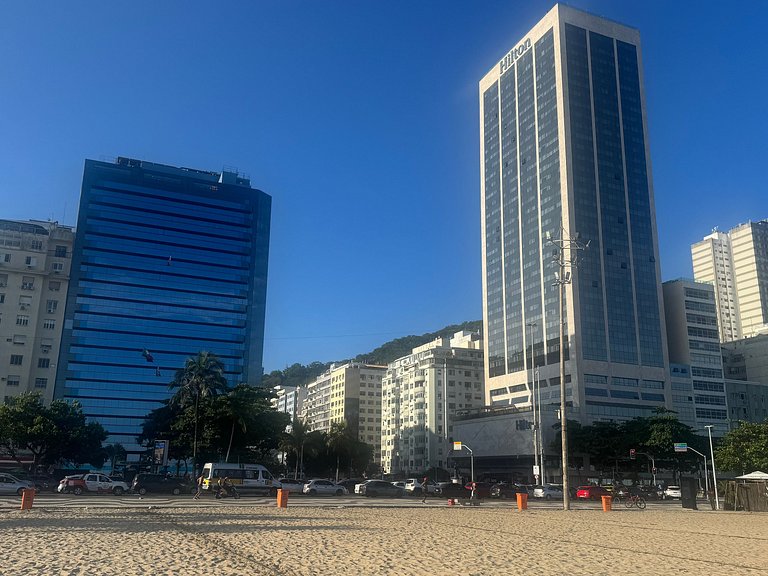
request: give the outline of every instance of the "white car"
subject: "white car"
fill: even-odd
[[[291,493],[302,493],[305,482],[301,480],[299,480],[292,478],[281,478],[277,481],[280,485],[279,488],[286,489]]]
[[[538,498],[542,498],[547,500],[554,499],[563,499],[563,492],[562,487],[555,485],[546,485],[544,486],[536,486],[533,491],[533,497]]]
[[[668,486],[663,493],[663,499],[681,499],[682,495],[681,494],[681,490],[680,486]]]
[[[421,479],[411,478],[405,479],[405,490],[407,494],[416,495],[416,496],[421,495],[422,491],[421,485],[422,481]],[[437,482],[430,480],[427,484],[427,494],[437,495],[441,493],[441,489]]]
[[[339,496],[348,494],[348,490],[343,486],[334,483],[328,480],[318,479],[313,479],[304,485],[303,492],[304,494],[313,495],[335,495]]]

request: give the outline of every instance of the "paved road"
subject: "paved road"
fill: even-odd
[[[276,498],[257,495],[245,495],[239,500],[228,499],[216,500],[211,494],[205,494],[198,501],[187,495],[176,496],[127,494],[122,496],[104,495],[80,495],[41,493],[35,497],[34,506],[48,509],[65,508],[135,508],[149,507],[214,508],[235,505],[249,507],[275,507]],[[341,496],[314,497],[292,494],[289,498],[289,507],[385,507],[398,508],[421,507],[447,507],[447,498],[431,497],[422,505],[420,498],[367,498],[355,495]],[[530,510],[543,509],[562,509],[562,502],[553,500],[547,501],[535,499],[529,499]],[[480,507],[501,508],[516,508],[516,503],[512,500],[502,500],[488,499],[480,503]],[[0,497],[0,511],[19,509],[21,498],[13,496]],[[680,500],[648,501],[648,509],[681,508]],[[575,509],[600,509],[600,502],[573,501],[571,507]],[[700,509],[709,509],[709,505],[702,501],[698,504]],[[619,504],[617,508],[624,509],[623,504]]]

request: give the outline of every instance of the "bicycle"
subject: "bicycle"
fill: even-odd
[[[631,508],[634,506],[641,510],[646,508],[646,501],[642,496],[638,495],[628,495],[625,501],[625,505],[627,508]]]

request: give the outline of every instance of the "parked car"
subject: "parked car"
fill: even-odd
[[[84,475],[66,476],[61,480],[58,488],[58,492],[63,493],[72,493],[76,495],[82,494],[86,492],[93,493],[110,493],[119,496],[130,490],[126,482],[113,480],[104,474],[96,473],[89,473]]]
[[[286,489],[291,493],[302,493],[305,482],[294,478],[289,478],[281,478],[277,481],[280,483],[280,487],[285,490]]]
[[[441,496],[451,499],[460,498],[470,499],[471,495],[471,491],[467,489],[464,485],[456,483],[446,482],[441,484]]]
[[[2,473],[0,476],[0,494],[16,494],[21,496],[24,490],[29,489],[34,489],[35,487],[31,481],[27,480],[22,480],[10,474]]]
[[[178,478],[174,478],[159,474],[154,474],[140,473],[134,479],[132,485],[132,491],[141,495],[148,493],[169,493],[177,496],[183,492],[196,492],[195,488]]]
[[[328,480],[318,479],[313,479],[304,485],[303,492],[304,494],[315,495],[335,495],[339,496],[348,494],[348,491],[345,487]]]
[[[374,497],[382,497],[386,496],[397,497],[402,497],[405,493],[404,488],[394,486],[392,483],[380,480],[369,480],[356,486],[356,493],[357,493],[363,496]]]
[[[492,485],[487,482],[475,482],[475,497],[481,499],[485,499],[491,497],[491,491]],[[469,482],[465,485],[465,489],[469,491],[471,496],[472,488],[472,484],[473,483]]]
[[[392,484],[405,490],[405,482],[403,481],[392,481],[391,484]]]
[[[362,483],[366,481],[362,479],[348,479],[337,483],[342,486],[343,486],[347,489],[348,493],[353,493],[357,485]]]
[[[416,496],[421,495],[422,491],[421,485],[423,480],[416,478],[409,478],[405,480],[405,489],[406,493]],[[440,485],[433,480],[428,480],[427,487],[427,495],[436,495],[441,493]]]
[[[588,486],[582,486],[578,487],[576,494],[576,499],[597,500],[604,496],[610,496],[611,493],[601,486],[590,485]]]
[[[663,493],[663,499],[681,499],[681,487],[679,486],[673,485],[666,488]]]
[[[653,500],[662,499],[664,491],[655,486],[647,485],[642,485],[638,487],[639,494],[643,496],[647,500]]]
[[[557,499],[563,499],[563,490],[562,486],[549,484],[545,485],[537,486],[534,488],[533,495],[536,498],[542,498],[546,500]]]
[[[525,487],[516,484],[498,483],[492,486],[490,490],[490,497],[504,499],[510,498],[514,499],[518,493],[527,493]]]

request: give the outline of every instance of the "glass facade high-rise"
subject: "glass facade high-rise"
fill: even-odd
[[[55,393],[55,397],[79,401],[89,419],[100,422],[109,433],[108,443],[122,443],[134,460],[142,449],[136,442],[144,417],[171,395],[167,386],[186,359],[204,350],[216,354],[223,362],[230,387],[242,382],[258,385],[261,377],[271,205],[271,196],[250,187],[250,180],[233,172],[210,172],[169,166],[119,157],[115,163],[86,160]]]
[[[574,408],[569,416],[580,420],[621,419],[647,414],[655,407],[668,404],[668,366],[645,110],[639,35],[635,29],[558,4],[480,81],[482,245],[487,401],[494,404],[530,404],[533,368],[538,368],[542,403],[559,403],[559,324],[556,246],[546,240],[565,234],[590,245],[581,253],[565,291],[564,314],[567,399]]]

